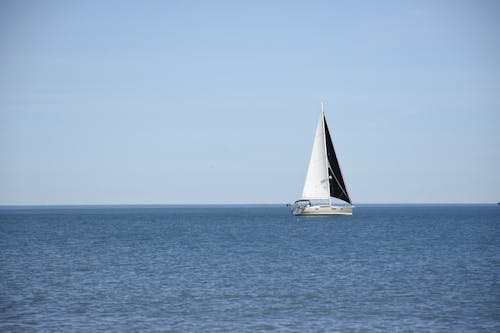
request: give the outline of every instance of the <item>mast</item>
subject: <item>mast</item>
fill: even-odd
[[[325,124],[324,105],[322,100],[321,102],[321,110],[323,131],[323,144],[325,156],[325,167],[327,180],[328,188],[328,193],[330,193],[330,189],[329,172],[328,173],[329,167],[328,154],[327,150],[326,135]],[[329,204],[330,206],[332,205],[331,196],[330,194],[328,197]]]

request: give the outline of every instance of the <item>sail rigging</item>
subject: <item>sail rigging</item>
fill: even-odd
[[[314,142],[302,195],[302,199],[311,200],[324,200],[332,197],[340,199],[345,201],[351,203],[334,148],[322,107],[317,125]]]

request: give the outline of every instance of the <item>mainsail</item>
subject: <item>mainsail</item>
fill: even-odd
[[[321,200],[330,199],[331,196],[345,201],[351,203],[335,152],[324,114],[323,109],[323,105],[321,105],[321,110],[317,125],[315,137],[309,165],[303,190],[302,199],[311,200]]]

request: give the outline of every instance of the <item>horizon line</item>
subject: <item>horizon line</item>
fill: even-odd
[[[99,208],[99,207],[106,208],[134,207],[139,208],[164,208],[180,206],[286,206],[287,203],[283,202],[284,203],[155,203],[151,204],[119,203],[96,203],[74,204],[0,204],[0,209],[31,208]],[[499,202],[367,202],[354,204],[353,206],[360,205],[442,205],[496,205],[500,204],[500,200]]]

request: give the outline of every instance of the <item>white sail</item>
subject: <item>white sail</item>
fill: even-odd
[[[326,148],[325,143],[325,138],[324,115],[323,110],[321,110],[317,125],[316,132],[309,164],[305,182],[302,195],[302,199],[330,199],[330,194],[329,181],[328,176]]]

